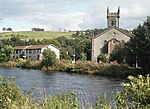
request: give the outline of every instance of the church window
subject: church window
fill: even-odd
[[[111,26],[115,26],[115,21],[112,21],[111,24]]]

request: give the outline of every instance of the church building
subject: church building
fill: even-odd
[[[120,12],[120,8],[118,6],[118,11],[116,12],[109,12],[109,8],[107,8],[107,28],[101,33],[95,36],[93,36],[92,41],[92,49],[91,53],[92,55],[91,60],[93,61],[97,61],[97,57],[102,53],[106,55],[107,58],[109,58],[111,52],[112,52],[116,45],[120,43],[121,42],[125,42],[129,41],[131,34],[127,31],[120,28],[119,27]]]

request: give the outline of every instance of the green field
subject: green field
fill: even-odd
[[[68,38],[71,38],[71,35],[75,33],[76,32],[61,32],[47,31],[40,31],[34,32],[36,31],[32,32],[34,31],[22,31],[20,32],[1,32],[0,35],[0,39],[6,39],[10,38],[14,36],[16,36],[23,40],[26,39],[26,40],[33,39],[37,40],[38,39],[42,40],[43,39],[50,39],[59,37],[64,36]]]

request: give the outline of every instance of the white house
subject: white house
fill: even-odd
[[[56,55],[56,57],[59,61],[60,57],[60,49],[52,44],[48,45],[37,45],[23,46],[15,46],[14,49],[14,57],[13,55],[14,59],[22,58],[25,59],[30,59],[34,61],[41,60],[42,58],[42,54],[44,50],[50,48],[52,52],[53,51],[54,51]]]

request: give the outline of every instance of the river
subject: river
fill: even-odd
[[[47,72],[39,70],[30,70],[15,68],[8,68],[0,67],[0,75],[7,78],[9,77],[13,77],[16,78],[16,82],[25,93],[28,93],[30,89],[34,87],[36,89],[34,90],[35,94],[34,94],[37,98],[40,97],[43,93],[43,92],[47,94],[48,96],[51,95],[57,95],[61,93],[71,91],[76,93],[78,97],[78,99],[83,101],[85,100],[90,103],[93,102],[96,96],[100,96],[104,95],[105,92],[106,94],[108,99],[111,99],[116,91],[121,89],[120,83],[125,81],[127,81],[121,78],[114,78],[99,76],[85,75],[77,74],[73,74],[62,72]]]

